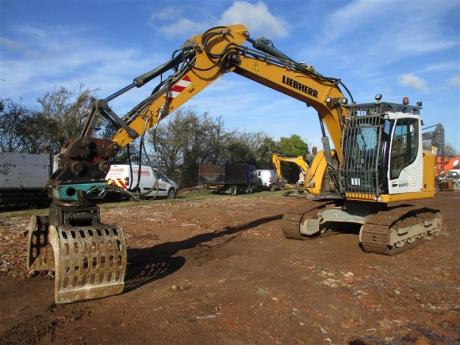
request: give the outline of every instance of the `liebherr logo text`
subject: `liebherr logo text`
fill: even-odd
[[[282,83],[290,86],[305,93],[314,97],[317,97],[318,95],[318,91],[309,87],[294,80],[290,78],[283,75],[282,79]]]

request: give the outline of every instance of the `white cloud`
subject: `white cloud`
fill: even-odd
[[[169,23],[159,26],[158,29],[160,32],[170,37],[184,37],[189,38],[187,37],[193,36],[205,30],[211,26],[203,22],[194,21],[184,17],[182,17],[173,22]]]
[[[432,64],[420,70],[422,72],[435,72],[449,70],[458,70],[459,66],[458,62],[452,61],[448,62],[444,62]]]
[[[181,16],[181,15],[184,11],[184,7],[182,6],[176,6],[171,5],[161,8],[161,10],[157,11],[156,11],[151,15],[151,19],[154,20],[167,20],[176,19]]]
[[[379,1],[375,0],[374,1],[356,0],[351,2],[342,8],[340,8],[330,14],[325,21],[323,28],[321,43],[325,45],[338,39],[343,36],[372,21],[372,17],[377,14],[382,5]]]
[[[459,87],[460,85],[460,75],[456,75],[452,77],[448,80],[448,83],[447,81],[448,86],[455,87]]]
[[[14,99],[23,98],[30,101],[57,87],[63,86],[71,90],[77,88],[81,85],[97,90],[100,96],[106,96],[131,82],[134,77],[154,67],[167,58],[145,53],[134,49],[110,46],[78,31],[63,30],[58,28],[38,28],[30,26],[22,26],[15,31],[22,45],[19,51],[3,49],[0,59],[0,96]],[[139,98],[135,99],[130,93],[122,99],[125,105],[130,102],[139,101]],[[125,111],[128,106],[124,106]]]
[[[3,47],[9,50],[21,50],[23,47],[23,45],[19,42],[4,37],[0,37],[0,47]]]
[[[425,1],[387,0],[355,0],[337,9],[325,18],[319,38],[303,53],[308,56],[320,56],[324,58],[337,59],[337,56],[351,56],[351,59],[340,58],[346,61],[345,67],[350,68],[360,75],[374,76],[381,68],[402,60],[430,53],[444,51],[459,45],[458,38],[447,31],[446,27],[446,17],[454,11],[458,11],[458,3],[448,0]]]
[[[258,2],[254,4],[244,1],[236,1],[218,17],[206,16],[199,20],[183,15],[183,11],[169,5],[152,15],[150,25],[159,32],[171,38],[178,37],[186,38],[198,34],[211,27],[218,25],[245,24],[253,35],[264,35],[270,37],[284,37],[289,34],[286,21],[281,17],[274,15],[264,2]],[[163,15],[168,12],[171,15]],[[193,10],[189,12],[193,15]]]
[[[414,74],[409,73],[401,76],[399,79],[400,84],[407,87],[414,89],[421,92],[427,92],[428,90],[428,86],[426,81],[420,77]]]
[[[272,14],[266,4],[262,2],[260,2],[253,4],[243,1],[235,1],[222,15],[218,23],[219,25],[238,24],[243,24],[247,25],[249,30],[257,34],[263,34],[272,37],[284,37],[288,35],[288,31],[286,22],[282,17],[278,17]]]

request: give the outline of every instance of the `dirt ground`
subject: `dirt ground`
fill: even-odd
[[[29,217],[0,217],[0,344],[13,344],[260,344],[460,344],[460,192],[443,192],[434,199],[420,203],[442,209],[444,221],[442,234],[426,240],[418,246],[393,257],[366,254],[359,248],[357,233],[335,233],[320,239],[305,241],[286,240],[280,232],[282,213],[301,205],[307,207],[314,202],[291,197],[261,195],[215,198],[196,201],[159,201],[102,210],[104,223],[118,223],[124,230],[128,245],[127,291],[118,296],[66,305],[54,305],[53,300],[54,279],[47,276],[28,277],[25,270],[26,239],[22,233]]]

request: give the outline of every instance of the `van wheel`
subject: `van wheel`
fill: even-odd
[[[169,189],[167,197],[169,199],[175,199],[176,197],[176,192],[174,188],[170,188],[172,189]]]

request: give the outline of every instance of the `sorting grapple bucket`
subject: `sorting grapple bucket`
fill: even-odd
[[[30,222],[28,230],[28,255],[27,266],[30,271],[52,271],[55,275],[55,303],[68,303],[82,300],[99,298],[121,293],[124,288],[124,281],[127,259],[126,245],[122,230],[114,225],[105,225],[100,223],[98,207],[94,207],[89,210],[62,208],[53,205],[50,209],[50,216],[32,216]]]

